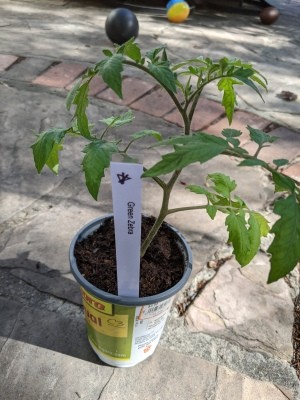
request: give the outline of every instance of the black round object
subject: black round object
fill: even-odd
[[[267,7],[263,9],[260,14],[260,19],[262,23],[266,25],[270,25],[274,23],[278,18],[279,16],[279,12],[276,8],[272,7]]]
[[[131,10],[124,8],[118,8],[111,11],[106,20],[105,27],[106,32],[107,36],[112,42],[120,45],[124,43],[133,37],[137,38],[139,29],[139,24],[136,16]]]

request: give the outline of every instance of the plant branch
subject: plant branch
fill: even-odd
[[[128,65],[136,68],[141,70],[149,75],[156,81],[160,84],[159,85],[163,87],[172,99],[176,107],[184,119],[183,113],[184,115],[184,111],[182,106],[175,94],[165,86],[163,82],[157,80],[157,79],[151,72],[148,68],[142,65],[129,60],[125,60],[122,62],[126,65]]]
[[[141,250],[141,256],[142,258],[145,254],[154,237],[155,237],[157,233],[165,219],[168,214],[168,208],[171,191],[181,172],[181,170],[176,170],[172,175],[168,183],[167,183],[163,189],[163,198],[161,207],[160,212],[154,224],[150,230],[145,240],[142,245]]]
[[[166,189],[166,183],[164,181],[157,177],[151,177],[153,180],[154,181],[164,190]],[[145,167],[143,167],[143,171],[146,172],[148,169]]]

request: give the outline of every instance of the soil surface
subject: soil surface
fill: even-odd
[[[169,230],[166,224],[163,224],[141,261],[140,280],[140,297],[144,297],[154,295],[165,291],[175,285],[182,277],[184,270],[184,257],[177,242],[177,236],[173,231]],[[114,226],[112,219],[106,221],[104,225],[92,234],[76,244],[74,253],[77,260],[77,264],[80,272],[88,281],[98,288],[106,292],[117,295],[117,277]],[[143,241],[155,221],[153,217],[143,217],[142,224],[142,239]]]

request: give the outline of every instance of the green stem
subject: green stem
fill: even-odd
[[[202,205],[204,206],[192,206],[182,207],[171,209],[169,209],[167,214],[169,215],[170,214],[183,211],[195,210],[202,209],[206,209],[207,207],[207,205]]]
[[[148,68],[142,65],[129,60],[125,60],[122,62],[126,65],[128,65],[141,70],[149,75],[155,80],[159,83],[159,85],[165,89],[165,90],[169,95],[173,101],[176,107],[182,116],[183,120],[185,112],[180,102],[174,93],[167,87],[166,87],[164,83],[160,81],[152,74]]]
[[[163,198],[161,207],[160,212],[154,224],[150,230],[147,236],[142,245],[141,250],[141,256],[142,258],[145,254],[151,243],[153,239],[156,235],[168,213],[168,208],[171,191],[181,172],[181,170],[177,170],[179,171],[174,171],[174,172],[169,181],[165,186],[163,189]]]

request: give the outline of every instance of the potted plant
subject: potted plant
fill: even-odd
[[[85,138],[86,142],[82,164],[87,188],[93,198],[97,200],[102,178],[110,165],[113,155],[117,154],[125,163],[134,164],[131,152],[136,142],[150,136],[154,138],[154,145],[166,150],[161,159],[149,167],[143,166],[142,178],[150,179],[162,189],[162,201],[155,218],[143,217],[140,296],[135,298],[117,294],[113,222],[112,215],[92,221],[77,233],[70,247],[71,270],[81,287],[90,343],[101,359],[113,365],[128,366],[134,365],[153,353],[162,331],[173,296],[187,282],[191,269],[191,252],[183,236],[174,228],[165,223],[166,217],[173,213],[197,209],[207,212],[210,218],[214,219],[217,213],[224,213],[229,242],[232,246],[234,255],[242,267],[248,264],[259,250],[262,237],[271,233],[273,237],[269,250],[271,267],[268,282],[273,282],[289,273],[300,260],[300,188],[296,181],[280,172],[280,168],[289,162],[285,159],[278,159],[268,163],[259,158],[261,149],[271,144],[277,138],[248,126],[250,140],[256,144],[256,151],[250,155],[240,144],[239,137],[241,132],[234,129],[224,129],[220,137],[201,132],[192,132],[191,125],[198,101],[205,86],[216,82],[218,90],[223,93],[222,102],[230,124],[232,120],[236,101],[235,85],[246,85],[261,97],[260,89],[267,89],[265,78],[249,64],[241,61],[223,58],[215,62],[209,58],[198,57],[171,64],[165,46],[153,49],[143,55],[139,46],[131,39],[123,45],[103,50],[104,58],[89,69],[76,83],[67,98],[67,108],[73,110],[73,118],[68,128],[52,128],[39,134],[32,147],[35,164],[39,174],[46,165],[57,175],[59,163],[59,154],[66,136]],[[182,117],[184,127],[178,136],[165,137],[147,127],[124,140],[116,140],[111,131],[133,121],[132,111],[102,119],[104,127],[101,132],[96,132],[88,120],[87,114],[89,85],[95,76],[100,75],[104,81],[118,96],[122,97],[122,73],[125,66],[143,72],[158,83],[168,94]],[[170,209],[169,202],[173,188],[184,168],[193,163],[201,164],[221,155],[237,160],[237,168],[258,166],[267,170],[274,185],[274,191],[280,193],[275,202],[274,211],[279,217],[271,228],[263,215],[249,208],[243,199],[233,194],[236,184],[234,180],[220,172],[208,174],[206,185],[201,186],[190,181],[185,189],[205,198],[206,204],[192,205]],[[160,263],[165,256],[170,267],[165,267],[154,274],[149,266],[149,259],[159,252]],[[119,183],[123,184],[129,177],[120,171]],[[167,254],[162,256],[158,245],[158,239],[163,240],[162,246]],[[165,282],[160,287],[162,271],[168,273]],[[144,288],[150,280],[156,284],[150,288]],[[172,255],[179,255],[179,259],[169,261]],[[104,249],[98,237],[107,242]],[[133,210],[128,206],[128,219]],[[107,258],[99,259],[105,253]]]

